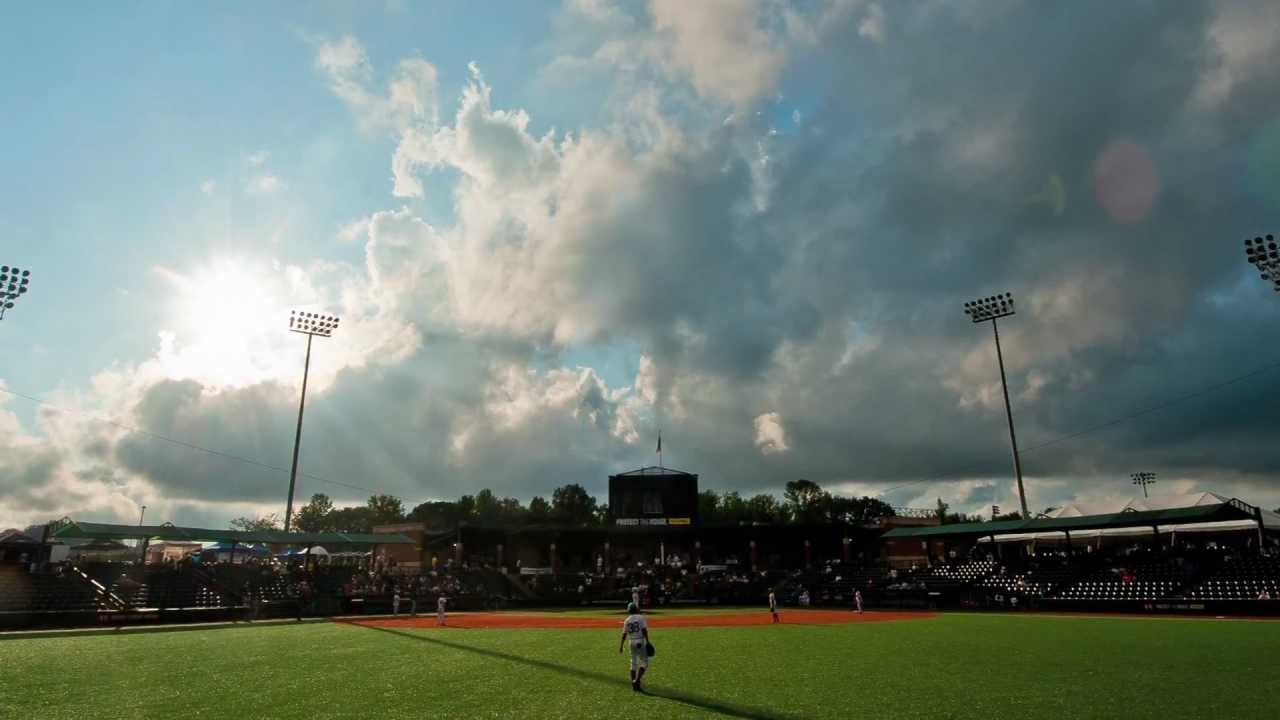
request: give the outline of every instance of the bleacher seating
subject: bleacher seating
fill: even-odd
[[[1098,601],[1152,601],[1178,596],[1183,584],[1181,576],[1173,566],[1164,561],[1139,565],[1131,571],[1133,579],[1126,583],[1121,574],[1109,569],[1097,572],[1057,592],[1056,597],[1065,600]]]
[[[148,567],[145,571],[139,568],[127,573],[121,573],[110,587],[111,592],[124,601],[130,609],[206,609],[234,607],[237,602],[205,575],[188,569],[180,570],[164,567]]]
[[[1280,596],[1280,559],[1272,558],[1243,558],[1224,563],[1219,571],[1188,592],[1186,596],[1191,599],[1200,600],[1255,600],[1264,589],[1273,599]]]
[[[1071,577],[1072,571],[1065,569],[1052,569],[1048,570],[1034,570],[1022,573],[999,575],[991,575],[981,579],[977,584],[980,586],[1009,593],[1020,593],[1030,597],[1043,597],[1052,593]]]
[[[973,561],[959,564],[939,564],[934,566],[930,573],[931,577],[955,581],[968,584],[975,583],[996,571],[997,563],[993,561]]]
[[[39,573],[35,574],[28,573],[25,568],[15,565],[0,565],[0,612],[14,613],[33,612],[47,613],[56,612],[81,612],[98,610],[98,603],[95,593],[82,579],[74,576]]]

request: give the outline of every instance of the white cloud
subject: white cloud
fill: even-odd
[[[206,195],[213,195],[217,186],[216,182],[212,179],[207,179],[201,183],[200,188],[201,192]]]
[[[361,218],[345,225],[338,230],[336,237],[343,242],[353,242],[358,240],[367,235],[369,228],[369,218]]]
[[[337,40],[321,43],[316,52],[315,66],[329,79],[331,90],[347,105],[365,130],[386,130],[399,133],[414,128],[431,127],[437,119],[437,98],[438,74],[434,65],[420,58],[407,58],[400,61],[394,74],[388,81],[385,94],[370,90],[373,73],[363,46],[353,36],[345,36]]]
[[[705,0],[697,3],[678,0],[647,0],[643,13],[630,14],[626,6],[604,0],[566,0],[563,15],[565,48],[540,73],[545,80],[561,82],[568,78],[609,74],[622,100],[653,86],[658,79],[689,83],[700,98],[744,109],[773,94],[782,70],[792,56],[810,49],[833,31],[863,0],[818,0],[796,7],[774,0]],[[683,94],[664,87],[664,92],[684,103]]]
[[[755,445],[762,455],[770,455],[785,452],[790,449],[787,441],[785,428],[781,416],[776,412],[770,412],[759,415],[754,419],[755,437]]]
[[[879,3],[873,2],[868,5],[865,14],[858,27],[858,35],[877,42],[883,42],[885,34],[885,14]]]
[[[269,174],[263,174],[251,178],[246,185],[246,192],[253,195],[269,195],[277,192],[284,188],[284,183],[277,176]]]
[[[650,5],[655,30],[670,36],[670,64],[686,74],[701,95],[720,99],[735,105],[746,105],[774,89],[785,60],[785,51],[779,39],[764,29],[766,3],[735,0],[703,0],[699,2],[686,2],[682,0],[651,0]]]

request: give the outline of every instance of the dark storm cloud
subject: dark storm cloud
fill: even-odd
[[[879,480],[999,476],[1010,472],[1002,407],[962,406],[946,377],[959,374],[963,383],[996,382],[993,350],[986,378],[964,366],[967,353],[991,345],[989,326],[972,327],[959,310],[964,299],[1010,289],[1019,297],[1020,314],[1002,327],[1024,447],[1114,419],[1280,358],[1280,341],[1257,330],[1277,315],[1245,269],[1238,241],[1272,217],[1256,196],[1240,188],[1238,161],[1265,126],[1266,113],[1242,117],[1232,100],[1270,108],[1280,94],[1244,74],[1229,99],[1209,109],[1195,106],[1204,76],[1222,61],[1210,35],[1215,9],[1207,4],[1076,3],[1046,8],[1029,4],[977,29],[943,15],[920,19],[908,7],[889,8],[892,41],[876,47],[836,38],[812,65],[833,67],[822,109],[774,147],[775,192],[761,224],[772,242],[792,248],[772,279],[783,302],[792,297],[818,308],[823,328],[800,352],[813,355],[796,376],[776,367],[763,383],[746,383],[729,405],[717,398],[693,408],[686,427],[695,458],[730,485],[776,486],[793,476]],[[1028,472],[1051,476],[1101,469],[1122,474],[1142,459],[1207,477],[1273,471],[1280,458],[1267,441],[1280,423],[1274,404],[1253,403],[1236,388],[1027,456]],[[1097,191],[1099,157],[1117,142],[1129,142],[1151,158],[1159,182],[1149,214],[1124,223],[1108,212]],[[781,412],[792,450],[762,459],[752,451],[748,418],[765,410]],[[881,339],[876,349],[832,376],[846,318],[861,323]],[[1066,194],[1060,213],[1051,194],[1055,176]],[[1274,373],[1249,383],[1258,390],[1275,387]],[[1225,128],[1229,134],[1209,143],[1201,135]],[[872,120],[878,130],[844,134]],[[1121,179],[1142,179],[1141,167]]]
[[[64,466],[65,455],[53,447],[40,447],[25,443],[14,444],[0,445],[0,507],[7,518],[24,517],[31,513],[51,514],[61,508],[66,501],[83,502],[87,499],[83,494],[69,490],[57,482],[59,470]]]
[[[488,487],[501,494],[529,496],[568,482],[578,482],[604,493],[602,467],[611,466],[610,454],[617,451],[609,433],[617,405],[592,382],[583,383],[565,412],[538,409],[523,425],[501,430],[483,413],[493,369],[528,357],[476,342],[438,336],[403,364],[344,371],[323,391],[310,390],[307,404],[297,492],[300,503],[315,492],[350,502],[360,502],[372,492],[398,495],[411,505],[431,497],[454,497]],[[136,408],[141,428],[286,470],[290,464],[297,407],[296,389],[269,383],[211,394],[192,381],[165,381],[150,388]],[[164,497],[212,501],[282,501],[287,488],[288,474],[185,448],[134,432],[118,443],[117,454],[124,466],[151,481]],[[460,457],[453,447],[454,437],[469,428],[469,443]],[[511,400],[538,400],[536,395]]]

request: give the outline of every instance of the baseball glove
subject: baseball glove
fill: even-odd
[[[654,657],[656,654],[656,650],[652,643],[646,643],[646,653],[647,657]]]

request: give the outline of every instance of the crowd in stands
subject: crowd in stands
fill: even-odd
[[[431,563],[428,567],[401,565],[365,556],[354,559],[247,557],[170,560],[145,565],[129,562],[57,563],[34,573],[25,565],[0,565],[0,613],[182,610],[219,612],[247,618],[355,613],[426,612],[443,596],[452,610],[497,608],[516,604],[549,605],[623,604],[638,596],[645,608],[687,603],[758,605],[773,591],[784,606],[853,608],[855,592],[871,607],[961,606],[996,609],[1121,606],[1116,603],[1203,603],[1280,601],[1280,556],[1257,552],[1251,546],[1179,539],[1177,544],[1138,541],[1068,550],[1061,546],[1035,549],[1012,543],[998,549],[987,542],[934,560],[891,565],[878,558],[820,559],[808,568],[751,568],[732,556],[717,564],[704,564],[678,552],[648,561],[626,556],[613,565],[597,554],[590,567],[521,569],[519,563],[503,568],[482,555]]]

